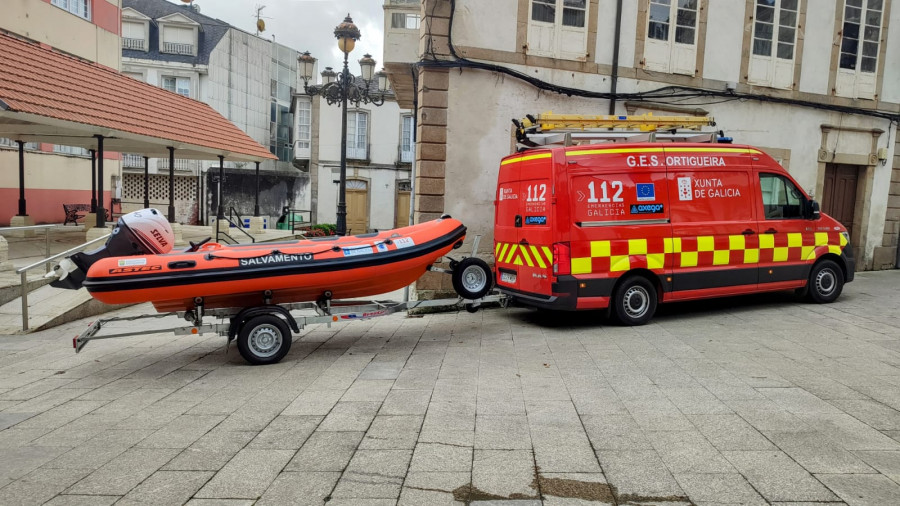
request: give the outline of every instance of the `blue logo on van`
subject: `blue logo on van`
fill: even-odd
[[[653,183],[637,183],[636,185],[637,201],[651,201],[655,200],[655,187]]]
[[[525,216],[525,225],[546,225],[547,221],[546,216]]]
[[[630,207],[630,214],[654,214],[663,213],[664,205],[660,203],[655,203],[653,204],[632,204]]]

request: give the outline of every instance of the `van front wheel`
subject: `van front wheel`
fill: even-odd
[[[836,300],[841,294],[844,283],[844,279],[843,272],[836,262],[830,260],[822,260],[815,265],[810,274],[808,285],[808,296],[813,302],[820,303],[830,303]]]
[[[623,325],[634,326],[646,324],[651,319],[655,312],[657,304],[657,296],[656,289],[650,281],[640,276],[633,276],[623,281],[616,290],[613,299],[613,310],[617,318]]]

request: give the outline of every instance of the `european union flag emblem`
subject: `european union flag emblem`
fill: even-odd
[[[651,201],[655,200],[655,187],[653,183],[637,183],[636,185],[637,201]]]

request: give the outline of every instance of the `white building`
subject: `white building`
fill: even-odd
[[[263,162],[260,171],[283,174],[286,178],[304,180],[291,183],[292,195],[286,198],[277,192],[261,198],[260,206],[266,208],[265,214],[276,217],[283,206],[302,207],[309,201],[308,175],[297,172],[293,165],[291,98],[297,84],[296,62],[298,54],[295,50],[235,28],[220,20],[201,15],[197,7],[174,4],[165,0],[124,0],[122,12],[122,72],[134,78],[207,103],[259,143],[269,148],[280,160]],[[175,157],[177,205],[181,220],[192,220],[190,213],[197,209],[200,219],[213,203],[209,201],[215,193],[208,188],[204,173],[210,167],[218,167],[218,163],[179,159],[176,149]],[[123,201],[139,201],[143,198],[143,176],[144,160],[138,156],[124,155]],[[167,197],[168,159],[149,160],[149,173],[162,175],[151,177],[151,194]],[[225,201],[229,206],[240,205],[244,213],[252,213],[254,202],[247,202],[246,194],[239,203]],[[253,164],[233,164],[226,161],[225,167],[255,172]]]
[[[352,104],[348,105],[346,190],[347,228],[350,234],[406,226],[409,220],[410,190],[410,170],[413,157],[413,118],[411,110],[399,108],[392,91],[388,91],[382,105],[360,103],[358,107]],[[296,163],[308,166],[312,177],[312,196],[309,209],[312,213],[311,222],[336,224],[336,211],[339,191],[341,148],[341,104],[330,105],[320,96],[310,97],[303,94],[302,83],[295,101],[295,149]],[[363,85],[362,79],[357,77],[357,83]]]
[[[900,234],[900,161],[896,123],[900,117],[900,4],[895,0],[494,0],[385,0],[385,64],[402,108],[418,102],[415,216],[417,222],[446,212],[468,224],[470,232],[492,237],[493,204],[499,160],[514,150],[511,119],[535,113],[710,115],[736,143],[756,145],[775,156],[823,207],[849,227],[859,269],[893,268],[897,262],[897,241]]]

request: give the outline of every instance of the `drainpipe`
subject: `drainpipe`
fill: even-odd
[[[617,0],[616,7],[615,29],[614,33],[613,56],[612,64],[611,87],[610,92],[612,96],[609,107],[609,114],[614,116],[615,110],[618,70],[619,49],[620,43],[622,10],[623,0]]]
[[[417,137],[418,95],[418,79],[417,70],[414,66],[411,70],[414,85],[413,106],[412,135],[412,144],[413,154],[410,169],[410,193],[409,216],[408,225],[414,225],[415,191],[415,174],[416,168],[415,145]],[[409,301],[409,286],[404,287],[403,302]]]

